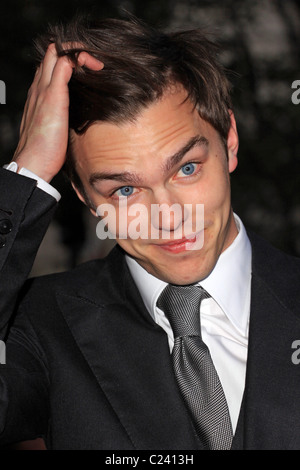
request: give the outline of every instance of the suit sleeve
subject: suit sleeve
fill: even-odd
[[[54,197],[37,188],[35,180],[25,177],[4,169],[0,168],[0,335],[0,339],[5,340],[8,324],[14,310],[18,295],[31,270],[37,251],[54,213],[57,203]]]
[[[0,364],[0,446],[26,439],[33,439],[44,432],[47,425],[47,390],[48,382],[43,354],[36,339],[34,330],[29,323],[24,321],[19,329],[14,326],[14,317],[19,295],[32,267],[37,251],[50,222],[57,205],[56,199],[36,186],[36,181],[30,178],[19,175],[7,170],[0,168],[0,338],[7,347],[6,364]],[[18,318],[23,317],[18,312]]]

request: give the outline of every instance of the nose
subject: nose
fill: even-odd
[[[159,237],[166,238],[173,238],[182,228],[185,215],[182,203],[173,195],[166,191],[161,191],[154,194],[151,203],[151,228],[157,232]]]

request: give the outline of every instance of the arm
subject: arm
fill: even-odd
[[[17,299],[17,295],[28,276],[35,258],[36,253],[51,220],[57,204],[54,198],[36,187],[36,181],[31,179],[0,168],[0,185],[1,189],[0,198],[0,248],[0,321],[1,339],[5,339],[6,327],[11,316]]]
[[[35,180],[16,174],[0,168],[0,314],[0,330],[2,330],[2,339],[6,334],[6,327],[15,305],[17,294],[25,281],[31,269],[36,253],[51,220],[56,204],[55,199],[37,187]],[[19,168],[23,167],[32,172],[45,181],[49,183],[60,170],[64,163],[66,154],[68,139],[68,116],[69,102],[68,83],[73,73],[73,65],[67,57],[58,57],[53,43],[48,48],[44,59],[37,70],[32,84],[29,90],[20,129],[20,139],[12,161],[17,162]],[[94,70],[101,70],[103,64],[83,51],[78,58],[80,65],[89,67]]]
[[[30,271],[37,251],[57,205],[56,199],[38,187],[36,180],[0,168],[0,338],[7,343],[7,353],[6,364],[0,365],[0,440],[2,445],[25,439],[32,439],[44,433],[47,427],[48,415],[48,385],[46,361],[33,327],[21,311],[13,316],[19,293]],[[58,57],[54,45],[50,45],[43,61],[37,71],[26,102],[20,130],[20,140],[13,158],[20,168],[25,168],[49,183],[60,170],[65,160],[68,138],[68,110],[69,104],[68,83],[72,75],[73,65],[67,57]],[[78,58],[79,64],[95,70],[101,70],[103,64],[83,51]]]

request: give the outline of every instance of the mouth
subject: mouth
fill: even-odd
[[[195,249],[195,245],[199,239],[200,234],[201,232],[197,233],[192,236],[183,238],[184,239],[176,240],[172,240],[165,243],[156,244],[156,246],[160,249],[173,253],[178,253],[186,251],[190,251]],[[200,249],[202,247],[202,243],[201,245]]]

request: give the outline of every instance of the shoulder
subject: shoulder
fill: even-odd
[[[29,279],[25,285],[21,297],[22,303],[40,300],[44,302],[49,301],[55,297],[58,292],[76,296],[92,286],[97,286],[98,291],[102,291],[104,296],[108,289],[118,278],[126,267],[125,258],[120,250],[116,246],[107,257],[86,262],[68,271],[46,275]]]
[[[248,235],[251,243],[253,256],[253,262],[254,266],[258,265],[262,268],[264,265],[266,269],[271,269],[276,267],[274,274],[279,273],[283,271],[293,271],[296,275],[300,274],[300,258],[290,255],[275,247],[263,238],[252,232],[248,231]]]
[[[297,305],[300,311],[300,258],[289,255],[278,249],[262,238],[254,233],[248,232],[252,248],[252,275],[264,282],[266,286],[279,296],[291,308]]]

